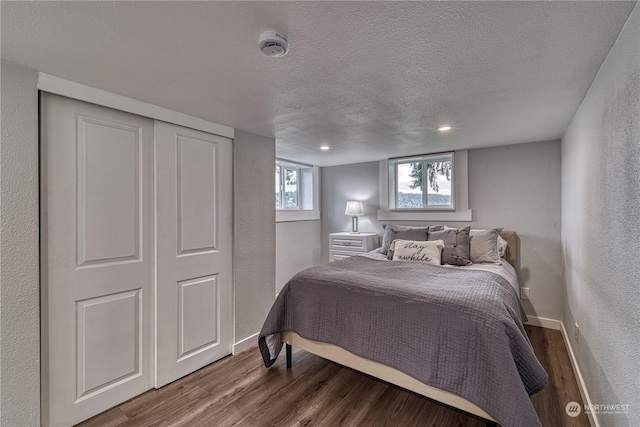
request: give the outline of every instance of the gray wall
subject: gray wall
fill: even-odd
[[[312,220],[310,221],[304,221],[282,222],[276,223],[276,283],[275,292],[279,293],[282,288],[292,276],[303,269],[321,264],[321,224],[320,220]]]
[[[521,286],[530,288],[530,301],[520,301],[528,315],[558,320],[562,320],[562,250],[560,242],[561,194],[560,141],[551,141],[475,150],[469,150],[469,203],[473,213],[472,227],[484,228],[497,226],[518,232],[520,263],[518,271]]]
[[[522,302],[528,315],[560,320],[562,316],[562,288],[561,283],[562,261],[560,238],[560,141],[550,141],[484,149],[469,150],[469,204],[473,212],[473,222],[458,223],[446,222],[451,225],[479,227],[503,227],[517,232],[520,239],[520,259],[519,274],[522,286],[528,286],[531,290],[531,300]],[[367,215],[360,218],[360,230],[382,233],[382,223],[376,219],[379,206],[379,162],[366,163],[322,168],[322,244],[323,260],[328,262],[328,233],[350,230],[350,218],[344,215],[346,201],[352,199],[364,201],[367,207]],[[434,224],[431,222],[399,222],[407,224]]]
[[[601,425],[640,426],[640,361],[637,354],[640,347],[640,86],[640,8],[636,6],[616,43],[604,63],[562,140],[562,241],[564,248],[564,284],[565,290],[564,323],[569,336],[573,338],[574,322],[579,324],[580,335],[578,344],[573,339],[571,344],[593,404],[631,404],[629,415],[598,415]]]
[[[39,290],[38,129],[37,73],[32,70],[2,62],[1,69],[1,92],[0,201],[0,381],[0,425],[20,427],[21,426],[40,426],[40,363]]]
[[[382,223],[376,219],[379,208],[379,161],[321,168],[321,236],[322,262],[329,262],[329,234],[334,232],[351,231],[352,218],[345,215],[346,204],[347,200],[357,200],[365,203],[365,216],[359,217],[358,227],[360,232],[377,232],[382,235]]]
[[[275,162],[275,140],[236,130],[233,150],[234,172],[234,254],[235,298],[235,343],[258,333],[275,298],[275,214],[273,194]]]

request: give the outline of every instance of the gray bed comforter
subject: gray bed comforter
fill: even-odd
[[[529,396],[546,387],[549,378],[534,354],[523,326],[526,317],[513,287],[500,275],[485,271],[449,268],[422,263],[404,262],[386,262],[363,257],[353,257],[302,271],[292,278],[278,296],[259,335],[259,345],[266,367],[272,366],[281,349],[280,332],[294,331],[304,338],[334,344],[354,354],[395,368],[426,384],[458,395],[477,405],[504,427],[541,426]]]

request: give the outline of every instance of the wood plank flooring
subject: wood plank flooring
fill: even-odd
[[[225,427],[230,426],[398,426],[407,427],[416,426],[451,427],[456,426],[485,427],[483,420],[304,352],[294,352],[292,370],[285,368],[284,351],[271,369],[264,369],[256,346],[237,355],[228,357],[160,389],[149,391],[80,424],[84,427],[153,426]],[[526,328],[537,356],[549,375],[549,387],[531,398],[544,427],[589,426],[587,417],[582,413],[576,418],[567,417],[564,406],[571,401],[581,402],[580,394],[560,332],[526,325]]]

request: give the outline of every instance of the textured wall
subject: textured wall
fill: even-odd
[[[598,415],[601,425],[640,426],[640,364],[637,353],[640,348],[640,60],[640,8],[636,6],[618,40],[612,49],[562,140],[562,241],[564,248],[564,278],[565,290],[564,325],[572,338],[574,321],[580,325],[579,343],[571,342],[593,404],[631,404],[628,415]]]
[[[446,222],[451,225],[479,227],[491,227],[500,226],[517,232],[520,238],[520,262],[519,274],[522,286],[531,287],[531,301],[523,301],[524,310],[530,315],[560,320],[562,316],[562,302],[561,279],[562,261],[560,239],[560,145],[558,141],[551,141],[485,149],[469,150],[469,204],[473,212],[473,222],[458,223]],[[376,219],[379,206],[379,162],[322,168],[322,242],[323,260],[328,262],[328,232],[350,230],[350,218],[344,215],[346,200],[353,199],[365,201],[368,215],[360,218],[360,231],[376,231],[382,234],[382,223]],[[433,224],[433,222],[396,221],[407,224]]]
[[[0,348],[1,408],[0,425],[16,427],[40,425],[40,359],[39,298],[38,171],[38,122],[37,73],[32,70],[2,62],[1,71],[1,99],[0,194]]]
[[[291,277],[298,272],[306,268],[321,264],[321,222],[318,220],[308,221],[280,222],[276,224],[276,293],[280,292],[282,288]]]
[[[233,150],[234,172],[234,260],[235,304],[235,343],[258,333],[275,298],[275,215],[274,200],[275,140],[236,130]]]

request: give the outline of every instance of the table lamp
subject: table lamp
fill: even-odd
[[[346,209],[344,214],[347,215],[352,216],[352,234],[359,234],[358,227],[358,216],[364,215],[364,204],[359,201],[347,201]]]

